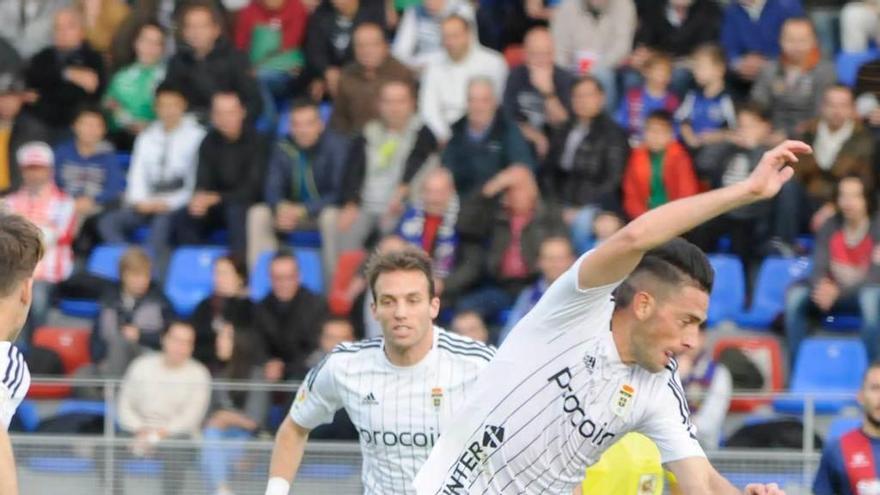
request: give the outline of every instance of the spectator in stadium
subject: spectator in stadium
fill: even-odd
[[[801,188],[806,191],[806,199],[794,200],[786,207],[791,213],[802,212],[794,218],[810,218],[810,230],[815,232],[836,212],[833,194],[836,182],[847,175],[858,174],[870,189],[876,188],[875,155],[876,147],[872,133],[865,128],[858,118],[852,92],[847,86],[832,85],[823,92],[818,119],[807,122],[804,134],[799,138],[813,146],[813,153],[802,161],[796,169],[796,181],[788,191],[788,197],[799,192],[795,190]]]
[[[740,105],[736,112],[737,119],[734,129],[721,142],[704,146],[696,156],[695,163],[698,176],[715,189],[741,182],[747,178],[764,153],[771,147],[773,129],[768,110],[752,103]],[[738,208],[712,220],[691,232],[689,239],[709,253],[717,249],[719,239],[723,236],[729,236],[731,243],[731,251],[740,257],[746,266],[746,273],[751,273],[751,268],[756,267],[769,248],[768,243],[773,239],[780,241],[787,236],[786,232],[791,230],[791,212],[777,206],[772,202],[763,202]]]
[[[805,123],[817,115],[826,89],[836,81],[836,73],[833,64],[822,60],[814,28],[808,18],[791,18],[784,22],[780,37],[781,55],[764,66],[752,89],[751,98],[758,103],[771,109],[774,128],[787,136],[795,136],[801,132]]]
[[[385,29],[387,25],[385,6],[383,0],[331,0],[322,2],[308,20],[305,49],[307,77],[312,80],[309,89],[310,96],[318,101],[327,96],[331,99],[335,98],[343,67],[353,60],[353,33],[358,26],[364,23],[373,23]]]
[[[457,0],[427,0],[407,7],[404,11],[395,35],[392,47],[392,53],[395,58],[406,65],[417,74],[422,73],[433,58],[442,56],[443,50],[441,28],[442,20],[451,15],[457,15],[473,23],[475,18],[474,8],[469,1]]]
[[[785,310],[785,327],[791,363],[795,363],[800,343],[810,331],[810,322],[812,317],[838,312],[858,312],[862,318],[861,336],[870,361],[877,357],[880,343],[880,264],[877,255],[880,244],[880,226],[877,221],[873,192],[859,175],[845,176],[838,182],[835,192],[835,215],[827,220],[817,234],[813,256],[813,270],[808,284],[797,286],[787,292]]]
[[[859,116],[866,120],[866,123],[876,135],[880,126],[880,57],[863,64],[859,67],[855,84],[854,94],[857,98],[856,103],[857,109]]]
[[[62,9],[69,8],[70,0],[48,0],[44,3],[38,4],[24,4],[18,1],[6,1],[0,2],[0,18],[6,22],[0,23],[0,37],[11,44],[18,56],[26,60],[32,57],[41,50],[52,43],[55,14]]]
[[[247,295],[247,269],[243,260],[237,256],[225,255],[215,261],[213,269],[213,284],[212,293],[200,302],[194,310],[189,320],[196,332],[194,358],[211,368],[217,364],[215,339],[217,334],[225,323],[230,322],[248,321],[253,316],[253,305]]]
[[[248,265],[253,268],[261,253],[278,250],[278,238],[296,230],[317,230],[322,222],[328,221],[328,208],[337,204],[342,194],[342,183],[345,171],[349,139],[331,129],[325,128],[317,104],[308,99],[295,101],[289,115],[290,123],[288,135],[276,141],[271,154],[262,197],[265,202],[254,205],[248,210]],[[324,259],[325,266],[330,267],[336,263],[335,259]],[[321,239],[326,243],[331,239]]]
[[[499,105],[498,97],[492,80],[484,77],[478,77],[469,81],[466,88],[467,94],[467,104],[466,115],[453,124],[451,137],[441,155],[442,164],[450,170],[453,176],[456,190],[465,203],[473,196],[479,195],[482,188],[501,172],[513,167],[522,167],[533,171],[537,168],[533,154],[518,127]]]
[[[460,203],[455,189],[452,175],[446,167],[436,167],[427,172],[421,181],[418,199],[412,200],[405,209],[395,233],[411,244],[422,249],[431,256],[435,279],[435,285],[442,285],[442,280],[448,276],[454,263],[458,238],[455,228],[458,218]]]
[[[74,0],[73,6],[81,14],[86,39],[92,48],[102,55],[105,61],[109,61],[111,44],[118,28],[126,19],[130,12],[129,4],[124,0]]]
[[[673,69],[672,60],[668,55],[659,52],[650,56],[643,64],[642,72],[644,79],[644,85],[629,89],[622,99],[617,109],[616,120],[627,132],[633,143],[640,143],[643,139],[645,120],[654,111],[663,110],[672,114],[676,111],[680,102],[678,96],[671,91],[670,84]]]
[[[354,328],[351,322],[347,319],[340,317],[331,317],[326,318],[322,326],[317,350],[312,353],[306,361],[306,365],[310,368],[315,366],[339,344],[349,342],[353,342],[356,340]]]
[[[245,442],[263,430],[271,402],[270,391],[262,389],[246,389],[246,382],[260,382],[263,378],[262,368],[259,364],[261,350],[253,332],[243,323],[237,324],[225,323],[217,334],[216,343],[216,355],[219,362],[212,374],[213,380],[239,382],[239,389],[215,389],[212,394],[210,406],[202,436],[205,441],[201,454],[201,468],[208,482],[209,493],[220,495],[232,495],[229,473],[243,460],[246,453]],[[219,444],[209,443],[224,440],[236,441]]]
[[[308,358],[318,347],[321,329],[328,314],[326,304],[323,298],[302,286],[297,258],[288,249],[275,253],[269,268],[271,291],[256,307],[254,322],[254,328],[263,341],[268,353],[269,360],[265,367],[265,378],[273,382],[283,379],[302,379],[308,370],[307,363]]]
[[[25,99],[25,88],[23,79],[15,72],[0,72],[0,196],[16,191],[21,185],[22,180],[20,166],[17,160],[17,152],[23,144],[33,141],[45,141],[49,139],[48,131],[41,122],[23,110]]]
[[[13,213],[20,214],[38,226],[42,232],[45,254],[35,270],[31,310],[22,337],[26,343],[30,340],[33,330],[44,324],[49,311],[53,286],[69,276],[73,268],[72,246],[76,220],[74,200],[55,185],[54,178],[54,157],[51,149],[45,142],[27,142],[19,148],[16,155],[22,176],[22,187],[15,192],[3,198],[6,207]]]
[[[678,364],[678,371],[691,413],[690,420],[696,428],[697,437],[702,447],[708,450],[718,449],[723,436],[724,423],[729,409],[733,391],[733,382],[731,373],[722,363],[716,362],[712,355],[711,348],[706,346],[706,332],[700,331],[696,343],[686,351],[676,357]]]
[[[610,109],[615,108],[617,103],[616,71],[625,61],[632,49],[637,23],[636,10],[632,0],[563,0],[556,9],[550,22],[550,28],[555,41],[557,64],[574,72],[583,75],[589,73],[600,81],[608,97],[606,103]]]
[[[192,196],[196,177],[196,163],[199,147],[205,135],[205,131],[192,116],[186,114],[187,104],[183,90],[169,83],[164,82],[157,88],[155,104],[158,120],[147,127],[136,139],[128,174],[124,200],[124,207],[104,214],[98,223],[99,234],[105,243],[125,243],[131,234],[144,225],[150,225],[150,233],[147,242],[156,260],[160,280],[164,280],[164,273],[170,258],[170,239],[172,232],[173,212],[186,206]]]
[[[880,23],[878,19],[880,15],[880,4],[875,0],[848,1],[840,11],[840,37],[841,47],[844,52],[857,53],[867,51],[872,42],[876,43],[880,34]]]
[[[390,55],[388,44],[381,26],[371,23],[363,23],[354,30],[353,37],[354,61],[346,65],[342,69],[334,102],[334,108],[329,126],[344,134],[358,134],[366,123],[378,117],[376,101],[384,83],[391,80],[415,83],[409,69]]]
[[[657,0],[648,2],[639,13],[640,22],[635,34],[634,49],[629,57],[628,64],[633,71],[627,71],[627,75],[639,72],[654,52],[668,53],[674,61],[671,83],[672,90],[680,96],[684,94],[691,82],[691,77],[686,62],[694,47],[706,43],[717,42],[720,36],[721,10],[714,0]],[[625,84],[626,89],[632,86]]]
[[[454,332],[484,344],[489,344],[490,333],[486,325],[481,316],[476,312],[470,311],[457,312],[450,325],[450,329]]]
[[[591,76],[585,76],[576,81],[572,90],[572,104],[573,114],[565,126],[551,129],[549,153],[541,168],[542,189],[547,200],[558,204],[563,210],[563,218],[571,230],[575,249],[580,253],[593,243],[594,223],[602,211],[618,211],[621,205],[620,190],[623,176],[630,150],[625,132],[605,111],[605,93],[599,81]]]
[[[485,185],[481,199],[468,204],[460,215],[458,228],[461,239],[455,267],[444,283],[444,297],[450,306],[455,302],[456,311],[472,310],[477,312],[486,320],[492,319],[498,312],[511,306],[520,292],[539,275],[538,257],[541,243],[546,237],[566,235],[567,229],[557,208],[541,201],[539,190],[531,171],[523,167],[512,167],[499,174]]]
[[[165,33],[159,25],[152,21],[141,26],[135,39],[133,49],[136,55],[135,62],[120,69],[111,79],[101,104],[107,113],[111,137],[118,149],[125,151],[131,150],[135,138],[150,125],[156,117],[154,109],[156,89],[165,76],[164,54],[166,39]]]
[[[101,309],[93,327],[90,340],[91,360],[96,364],[98,375],[114,378],[121,377],[134,359],[150,350],[159,350],[160,346],[161,334],[171,322],[173,310],[159,287],[151,284],[152,270],[151,261],[147,253],[141,248],[135,247],[126,250],[119,262],[120,285],[107,293],[101,298]]]
[[[246,220],[248,208],[259,200],[270,149],[269,139],[247,124],[245,108],[238,94],[234,92],[217,92],[212,99],[212,126],[199,146],[195,191],[187,207],[178,211],[175,220],[175,237],[179,244],[203,244],[212,230],[225,227],[229,233],[229,242],[232,252],[240,256],[246,256]]]
[[[511,330],[534,306],[543,295],[549,286],[575,262],[575,254],[570,240],[564,236],[554,236],[543,239],[540,244],[537,263],[541,276],[532,284],[528,286],[521,291],[512,307],[505,325],[497,337],[497,344],[501,345]]]
[[[453,14],[443,20],[441,26],[444,54],[429,63],[422,76],[418,107],[423,119],[439,142],[446,143],[451,137],[452,131],[451,126],[465,114],[467,109],[467,90],[470,81],[477,77],[488,78],[493,83],[495,95],[502,95],[508,72],[506,62],[500,54],[481,45],[472,32],[473,26],[466,18]]]
[[[84,104],[94,104],[99,102],[105,86],[104,64],[101,56],[86,42],[82,16],[77,11],[68,8],[60,10],[55,14],[53,41],[52,45],[41,50],[29,62],[25,75],[27,86],[36,92],[38,97],[32,106],[34,114],[50,127],[54,136],[59,138],[66,134],[78,108]]]
[[[734,0],[725,8],[721,30],[721,42],[732,70],[736,77],[750,84],[755,81],[771,60],[780,54],[780,36],[783,25],[787,19],[802,16],[803,10],[800,0]]]
[[[277,106],[290,94],[297,79],[302,73],[305,63],[303,48],[306,30],[307,12],[300,0],[251,0],[236,16],[236,23],[234,37],[236,48],[247,54],[256,71],[256,76],[261,86],[264,106]]]
[[[546,27],[535,27],[527,33],[524,40],[525,62],[511,70],[505,88],[503,99],[504,111],[517,122],[523,135],[531,145],[537,156],[542,161],[547,155],[550,145],[547,133],[550,128],[562,126],[568,121],[571,107],[571,89],[574,83],[574,78],[571,73],[555,64],[555,50],[552,37]]]
[[[862,491],[862,487],[875,487],[880,477],[880,470],[876,461],[880,452],[877,447],[880,436],[880,374],[880,363],[874,362],[866,369],[857,397],[864,419],[859,427],[843,433],[840,437],[827,439],[812,488],[813,495],[859,495]]]
[[[162,351],[141,356],[131,363],[123,379],[118,404],[119,426],[124,435],[132,436],[131,451],[137,457],[157,455],[164,463],[162,474],[162,494],[178,495],[184,485],[180,477],[180,467],[186,464],[188,452],[178,448],[159,448],[164,439],[188,439],[198,436],[210,402],[211,390],[211,376],[205,366],[192,358],[195,336],[195,330],[186,323],[174,322],[163,332],[161,344]],[[117,476],[117,483],[121,483],[121,477]]]
[[[626,214],[633,219],[651,209],[671,201],[697,194],[700,188],[690,156],[684,147],[675,140],[672,117],[668,112],[660,110],[653,113],[646,119],[644,144],[633,150],[623,177],[623,207]]]
[[[390,81],[383,84],[379,100],[379,118],[371,121],[365,126],[362,133],[353,140],[349,150],[338,214],[327,223],[328,232],[322,232],[322,239],[330,239],[330,244],[322,245],[325,259],[336,259],[338,253],[353,249],[361,249],[374,232],[387,233],[392,231],[397,224],[411,181],[436,146],[434,137],[415,112],[415,101],[411,85],[405,82]]]
[[[675,119],[679,126],[683,143],[692,149],[697,150],[705,145],[721,142],[725,137],[726,133],[736,127],[736,113],[733,100],[726,87],[726,60],[720,46],[713,44],[704,44],[695,49],[691,57],[691,64],[694,78],[698,87],[687,92],[682,103],[675,114]]]
[[[185,89],[190,111],[195,113],[201,122],[206,122],[213,103],[213,97],[217,92],[234,90],[239,94],[247,115],[249,122],[254,122],[263,110],[260,92],[247,56],[236,49],[233,45],[223,34],[221,14],[207,3],[192,3],[185,6],[180,14],[182,43],[177,46],[177,50],[168,63],[166,79]]]

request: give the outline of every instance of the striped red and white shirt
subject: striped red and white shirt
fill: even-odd
[[[35,193],[23,188],[5,198],[6,206],[10,212],[20,214],[35,224],[42,230],[45,247],[45,255],[36,268],[34,278],[40,281],[55,283],[65,280],[73,270],[73,254],[72,245],[75,232],[75,212],[73,199],[53,184],[45,186],[40,192]]]

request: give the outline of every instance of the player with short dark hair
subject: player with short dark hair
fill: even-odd
[[[15,462],[7,430],[17,407],[26,395],[30,384],[30,374],[23,355],[12,343],[18,336],[27,318],[32,299],[33,273],[44,252],[41,232],[37,226],[20,216],[0,211],[0,425],[0,494],[18,494]]]
[[[643,433],[656,443],[666,468],[674,473],[684,495],[732,495],[740,492],[712,467],[698,443],[677,369],[676,355],[697,345],[698,332],[705,321],[714,274],[702,251],[676,237],[717,216],[741,206],[774,197],[794,172],[786,163],[799,161],[795,154],[812,151],[804,142],[788,141],[765,154],[749,178],[734,185],[675,201],[646,212],[582,257],[549,287],[537,305],[516,325],[480,378],[468,401],[442,436],[414,481],[418,495],[459,494],[568,493],[582,480],[584,469],[598,461],[604,451],[631,430]],[[747,486],[748,495],[781,495],[775,484]]]
[[[451,333],[432,325],[439,311],[439,298],[434,295],[433,274],[430,258],[423,251],[411,248],[374,255],[368,263],[366,275],[373,298],[372,311],[382,328],[383,337],[356,342],[340,344],[309,372],[298,392],[288,417],[278,430],[266,495],[286,495],[299,467],[310,430],[332,420],[337,410],[344,408],[358,430],[363,454],[363,484],[365,494],[413,494],[412,480],[437,440],[452,425],[449,421],[471,392],[477,377],[494,355],[494,350],[471,339]]]

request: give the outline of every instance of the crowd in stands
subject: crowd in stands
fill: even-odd
[[[0,204],[33,220],[44,232],[48,253],[38,268],[27,338],[45,322],[58,288],[81,274],[91,251],[100,244],[141,243],[123,256],[120,283],[102,297],[91,340],[91,373],[127,378],[188,373],[200,380],[238,378],[274,381],[300,378],[333,341],[378,335],[361,269],[365,253],[414,243],[434,258],[437,294],[443,300],[442,324],[497,345],[573,259],[641,213],[670,201],[744,180],[765,150],[786,138],[801,139],[813,146],[777,199],[732,211],[687,235],[706,252],[715,252],[724,240],[752,274],[767,255],[810,255],[802,236],[815,237],[813,277],[788,293],[784,320],[792,361],[815,316],[842,311],[859,312],[868,355],[876,356],[880,342],[880,232],[875,224],[880,130],[880,58],[868,60],[848,82],[841,78],[836,53],[871,52],[880,41],[880,4],[872,0],[562,0],[558,1],[376,0],[134,0],[0,0]],[[174,250],[180,246],[224,243],[230,252],[214,264],[214,291],[189,315],[176,315],[161,288]],[[250,434],[264,422],[266,398],[252,393],[205,398],[193,421],[161,436],[189,434],[207,417],[207,435],[224,438]],[[302,286],[297,258],[286,248],[292,235],[305,231],[319,234],[325,295]],[[120,426],[137,437],[148,434],[162,412],[136,418],[138,391],[125,388]],[[270,295],[252,302],[247,277],[266,252],[276,252],[269,265]],[[174,400],[205,393],[167,390],[169,411]],[[218,469],[210,478],[222,488],[225,471]],[[234,452],[205,452],[229,460]],[[149,351],[176,355],[163,361]]]

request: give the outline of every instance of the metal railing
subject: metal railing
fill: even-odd
[[[73,389],[98,388],[106,406],[102,434],[84,435],[33,433],[13,433],[12,438],[18,465],[22,494],[138,494],[159,493],[175,495],[211,493],[208,481],[213,469],[210,452],[237,452],[229,471],[230,487],[236,495],[263,494],[272,447],[271,435],[265,434],[245,441],[192,439],[162,440],[150,453],[133,452],[132,439],[121,435],[117,429],[116,399],[121,380],[35,379],[34,384],[65,384]],[[816,400],[829,400],[832,396],[804,397],[804,413],[800,417],[804,424],[803,448],[799,450],[744,450],[722,449],[707,453],[718,470],[736,484],[743,487],[746,483],[775,481],[784,486],[789,494],[808,494],[819,459],[812,433],[827,426],[828,418],[815,415]],[[310,441],[292,494],[360,494],[361,456],[358,443]],[[214,382],[214,389],[241,390],[263,389],[293,395],[299,383],[277,384]],[[40,400],[36,402],[41,418],[52,416],[62,400]],[[798,398],[792,395],[755,393],[736,397],[768,400]],[[855,398],[850,394],[835,397],[849,402]],[[736,426],[736,420],[729,420],[730,426]]]

